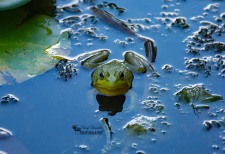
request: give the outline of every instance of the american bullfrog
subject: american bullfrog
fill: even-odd
[[[110,55],[110,50],[106,49],[100,49],[98,50],[84,53],[79,55],[75,57],[66,57],[58,55],[54,55],[53,57],[59,59],[65,59],[69,61],[77,61],[82,58],[81,63],[81,64],[84,68],[89,69],[91,69],[97,67],[92,73],[91,75],[92,81],[91,85],[98,91],[104,95],[111,96],[123,95],[124,94],[130,89],[132,88],[133,74],[133,72],[138,73],[146,73],[147,69],[150,68],[155,76],[158,76],[150,62],[145,58],[133,51],[128,51],[124,52],[124,60],[120,60],[114,59],[106,63],[102,63],[107,60],[109,55]]]
[[[101,63],[106,60],[107,60],[110,53],[110,50],[104,49],[101,50],[93,51],[85,54],[85,56],[88,55],[88,57],[82,61],[81,60],[81,65],[86,68],[88,69],[92,68],[97,67],[93,72],[91,75],[92,81],[91,85],[97,90],[101,93],[108,96],[112,96],[121,95],[125,94],[128,90],[132,88],[133,74],[133,72],[138,73],[144,73],[147,71],[147,67],[149,67],[155,74],[155,71],[153,67],[148,61],[148,60],[134,52],[135,51],[128,51],[124,52],[124,60],[120,60],[114,59],[104,64]]]

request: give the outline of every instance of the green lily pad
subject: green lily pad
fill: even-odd
[[[50,54],[58,54],[66,55],[69,53],[70,43],[66,33],[61,34],[58,22],[54,19],[48,16],[44,15],[39,15],[35,16],[30,19],[26,19],[27,16],[26,11],[16,9],[16,10],[0,13],[1,24],[0,25],[0,85],[4,84],[19,83],[24,81],[30,78],[40,74],[52,68],[57,62]]]
[[[24,5],[32,0],[0,0],[0,11],[2,11],[14,9]]]
[[[204,102],[209,103],[217,101],[222,99],[223,97],[221,96],[216,94],[212,94],[205,88],[203,84],[193,84],[195,85],[186,86],[182,88],[174,94],[174,95],[178,97],[178,102],[183,101],[186,103],[194,103],[199,101],[200,102]]]

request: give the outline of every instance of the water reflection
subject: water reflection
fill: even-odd
[[[111,96],[106,96],[98,94],[97,93],[96,98],[99,104],[99,111],[108,111],[108,113],[110,116],[114,116],[117,112],[121,112],[123,109],[123,105],[126,98],[126,96],[125,95]]]

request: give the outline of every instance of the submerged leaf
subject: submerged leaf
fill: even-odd
[[[196,84],[194,85],[186,86],[184,87],[174,94],[174,95],[178,96],[178,101],[180,101],[184,100],[185,103],[194,103],[198,101],[202,102],[206,102],[209,103],[217,101],[222,99],[223,97],[219,95],[215,94],[211,94],[203,85],[204,84]]]
[[[43,15],[39,15],[32,18],[26,21],[24,21],[26,18],[26,12],[17,9],[13,11],[0,13],[0,18],[2,22],[0,26],[0,80],[0,84],[10,84],[14,82],[20,83],[32,77],[40,74],[52,68],[58,60],[52,58],[49,54],[46,54],[46,49],[56,48],[56,43],[58,49],[66,48],[70,47],[68,39],[63,34],[64,38],[60,39],[61,34],[59,26],[56,20],[48,16]],[[68,54],[68,51],[63,50],[63,53],[59,53],[64,55]],[[59,54],[57,50],[55,53],[52,52],[51,54]],[[15,14],[18,16],[15,18]],[[62,42],[60,41],[65,40]]]

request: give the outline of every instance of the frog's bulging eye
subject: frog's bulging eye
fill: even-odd
[[[119,75],[121,79],[124,79],[124,73],[122,72],[120,72]]]
[[[101,71],[99,75],[101,79],[104,79],[104,73],[102,72]]]

